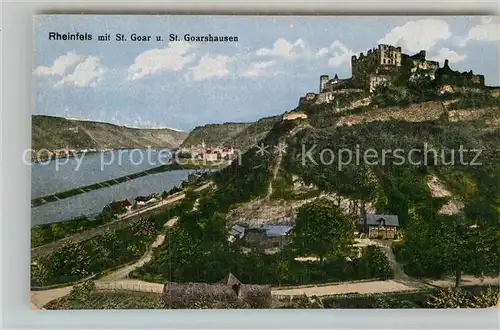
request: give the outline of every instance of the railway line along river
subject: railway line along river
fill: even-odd
[[[163,165],[157,161],[149,161],[156,157],[143,157],[143,162],[138,162],[139,156],[132,157],[132,151],[124,150],[108,151],[104,156],[99,153],[87,155],[80,162],[72,157],[67,163],[56,166],[55,161],[45,164],[38,163],[32,165],[32,199],[42,196],[56,193],[142,171]],[[94,216],[100,212],[106,204],[114,200],[133,199],[138,196],[167,191],[176,186],[180,186],[193,170],[173,170],[141,177],[111,186],[87,192],[71,197],[31,208],[31,226],[49,223],[65,221],[80,216]],[[159,151],[153,150],[150,154],[157,155]],[[103,158],[107,166],[102,166]],[[165,162],[168,158],[164,157],[161,161]],[[116,155],[120,152],[122,154],[120,158]]]

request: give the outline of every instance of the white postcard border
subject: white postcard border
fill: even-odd
[[[31,311],[29,307],[29,286],[30,244],[29,240],[31,175],[29,167],[23,163],[21,158],[22,150],[29,148],[31,139],[32,88],[33,46],[32,15],[36,13],[76,13],[84,11],[90,13],[177,13],[192,9],[197,13],[233,13],[245,14],[286,12],[296,14],[332,14],[336,12],[364,14],[382,13],[397,14],[490,14],[499,10],[496,1],[431,1],[366,1],[360,2],[306,1],[254,1],[250,2],[220,1],[177,2],[81,1],[56,1],[8,2],[1,4],[2,18],[0,36],[2,47],[2,76],[1,147],[0,160],[2,189],[1,194],[1,265],[0,272],[2,300],[2,329],[29,329],[124,328],[128,329],[167,328],[214,328],[218,329],[257,328],[309,329],[328,328],[373,328],[400,329],[417,328],[490,329],[499,327],[498,310],[349,310],[197,311]]]

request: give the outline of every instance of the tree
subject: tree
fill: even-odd
[[[81,245],[70,241],[68,241],[51,255],[50,259],[47,261],[50,277],[69,276],[82,277],[88,274],[88,272],[91,261],[90,257]]]
[[[464,272],[478,276],[489,275],[498,275],[499,263],[499,249],[500,247],[498,226],[493,227],[489,226],[485,223],[476,223],[468,219],[460,217],[454,217],[446,224],[448,230],[443,238],[444,246],[441,253],[445,262],[445,266],[449,271],[454,273],[456,287],[460,286],[461,276]]]
[[[223,214],[219,213],[215,213],[205,221],[202,222],[203,228],[203,244],[210,244],[214,242],[227,242],[228,232],[228,223],[226,218]]]
[[[143,217],[134,223],[133,228],[134,235],[136,236],[151,237],[156,234],[156,228],[155,223],[152,218],[148,217]]]
[[[199,199],[198,210],[199,213],[201,218],[207,218],[211,217],[218,208],[218,204],[216,200],[213,198],[207,197],[203,197]]]
[[[407,273],[412,276],[431,277],[442,277],[447,271],[442,252],[446,247],[443,238],[447,230],[444,218],[446,216],[427,218],[415,217],[410,223],[408,227],[405,231],[405,242],[403,248],[403,252],[406,263],[404,268]]]
[[[95,290],[95,285],[94,281],[90,280],[88,280],[84,282],[73,287],[69,295],[70,298],[73,299],[80,301],[84,301],[88,299],[93,291]]]
[[[460,216],[432,215],[426,219],[415,219],[406,231],[404,253],[408,259],[408,263],[405,268],[413,276],[428,276],[439,277],[447,273],[452,273],[455,278],[455,286],[459,287],[462,273],[466,273],[480,276],[493,274],[497,276],[499,267],[500,233],[497,226],[493,226],[485,222],[476,222]]]
[[[43,244],[45,240],[45,231],[40,227],[35,227],[31,229],[31,247],[34,247],[39,246]]]
[[[31,278],[33,282],[39,285],[44,285],[46,282],[48,278],[48,271],[46,265],[46,261],[41,259],[37,259],[39,260],[34,260],[31,264]]]
[[[371,278],[386,279],[390,277],[392,273],[392,269],[388,259],[384,253],[379,246],[371,245],[366,247],[363,251],[360,262],[360,267],[364,278]]]
[[[320,258],[321,262],[328,255],[343,257],[350,254],[355,230],[353,220],[342,214],[341,210],[336,206],[334,202],[327,199],[318,199],[300,207],[298,210],[296,222],[293,233],[294,244],[298,252],[304,254],[312,254]]]
[[[281,286],[283,280],[288,280],[290,273],[290,271],[289,266],[290,262],[289,258],[285,255],[281,254],[276,257],[274,267],[271,269],[275,272],[275,276],[277,280],[278,284],[278,286]]]

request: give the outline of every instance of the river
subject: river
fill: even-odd
[[[102,154],[98,153],[85,155],[79,165],[77,158],[71,158],[65,165],[61,159],[58,165],[55,160],[45,165],[41,163],[32,164],[32,194],[31,199],[46,195],[64,191],[74,188],[138,172],[162,165],[158,160],[159,153],[154,150],[150,152],[152,161],[148,161],[147,150],[143,150],[143,159],[142,163],[138,152],[132,152],[128,150],[116,150]],[[161,193],[181,184],[193,170],[175,170],[149,175],[104,188],[92,191],[36,207],[31,208],[31,226],[68,220],[82,215],[93,216],[99,213],[105,205],[114,200],[127,199],[131,200],[140,195],[148,195],[155,192]],[[163,157],[161,161],[166,161],[169,157]]]

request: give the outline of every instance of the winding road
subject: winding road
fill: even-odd
[[[165,237],[165,233],[163,232],[158,235],[144,256],[134,263],[123,267],[101,278],[94,281],[97,290],[117,290],[115,289],[136,291],[161,293],[163,289],[163,284],[153,283],[137,280],[127,279],[128,275],[134,270],[143,266],[151,261],[152,257],[153,249],[163,244]],[[67,295],[71,292],[73,285],[54,289],[36,291],[31,291],[31,303],[35,305],[36,307],[41,308],[49,302]],[[173,226],[177,223],[178,217],[169,220],[164,226],[168,228]]]

